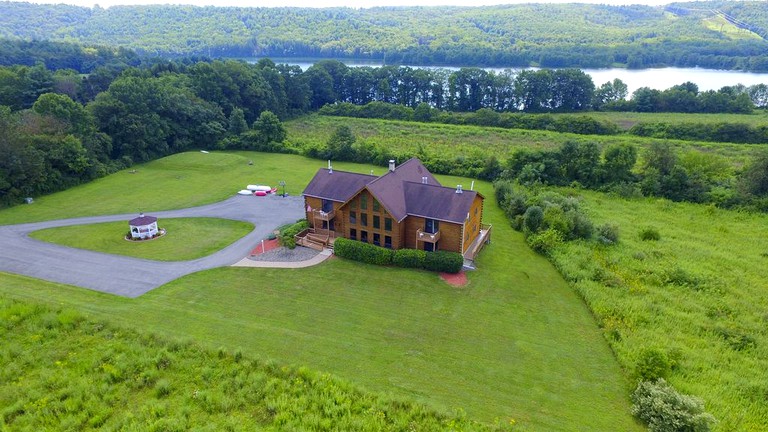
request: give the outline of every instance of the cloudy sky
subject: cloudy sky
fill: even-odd
[[[187,4],[199,6],[205,6],[209,5],[218,6],[263,7],[291,6],[296,7],[335,7],[342,6],[358,8],[363,8],[379,6],[440,6],[444,5],[461,6],[475,6],[520,3],[573,3],[634,4],[657,5],[670,3],[674,0],[360,0],[354,1],[348,0],[207,0],[81,0],[29,0],[35,3],[63,3],[91,7],[96,4],[102,7],[107,7],[115,5],[138,4]]]

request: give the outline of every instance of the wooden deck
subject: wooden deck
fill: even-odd
[[[489,244],[491,240],[492,225],[486,225],[481,225],[480,233],[467,250],[464,254],[464,259],[467,261],[473,262],[478,254],[486,244]]]
[[[314,229],[310,228],[302,231],[296,235],[294,237],[296,244],[299,245],[322,251],[327,248],[329,249],[333,249],[333,245],[335,241],[335,234],[333,231],[320,229]]]

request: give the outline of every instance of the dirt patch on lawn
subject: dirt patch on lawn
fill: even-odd
[[[463,271],[457,273],[439,273],[441,279],[442,279],[447,283],[452,286],[457,287],[461,287],[465,286],[468,282],[468,280],[465,272]]]

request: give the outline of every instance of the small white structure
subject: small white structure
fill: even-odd
[[[266,185],[247,185],[246,189],[256,192],[259,191],[269,192],[273,189],[270,186]]]
[[[142,212],[138,217],[131,220],[129,222],[131,237],[134,239],[145,239],[155,237],[158,233],[157,218],[153,216],[145,216]]]

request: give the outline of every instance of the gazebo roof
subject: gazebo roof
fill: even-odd
[[[140,216],[129,221],[129,225],[134,226],[142,226],[149,225],[156,222],[158,217],[141,215],[142,216]]]

